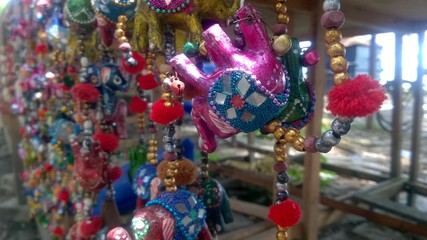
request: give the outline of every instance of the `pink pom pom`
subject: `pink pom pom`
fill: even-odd
[[[338,116],[351,118],[358,117],[364,117],[373,114],[378,111],[386,97],[384,89],[381,86],[377,81],[372,79],[367,75],[359,75],[352,80],[347,81],[331,90],[328,96],[329,103],[326,108],[334,115]]]
[[[269,211],[268,218],[273,221],[276,225],[278,225],[282,227],[290,227],[297,224],[299,221],[302,215],[300,207],[296,202],[290,199],[287,199],[287,200],[275,205],[271,206]]]
[[[141,113],[145,112],[148,108],[148,102],[145,101],[138,96],[134,96],[130,101],[129,106],[129,112],[133,114]]]
[[[89,102],[97,102],[99,98],[100,94],[97,88],[95,88],[92,84],[88,83],[80,83],[76,85],[71,89],[71,91],[73,96],[80,101]]]
[[[116,150],[118,148],[119,144],[119,139],[116,135],[109,133],[104,133],[98,132],[93,135],[93,139],[97,140],[101,149],[106,152],[112,152]]]

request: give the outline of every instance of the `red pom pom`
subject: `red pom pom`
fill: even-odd
[[[121,167],[116,166],[116,167],[111,168],[109,171],[108,176],[110,181],[113,182],[120,178],[122,175],[122,171]]]
[[[38,54],[47,54],[48,52],[48,48],[46,44],[38,44],[35,49],[35,53]]]
[[[131,98],[129,105],[129,112],[133,114],[142,113],[148,109],[148,102],[145,101],[138,96],[135,96]]]
[[[58,194],[57,198],[62,201],[68,202],[69,198],[70,195],[68,191],[64,190],[63,190]]]
[[[273,221],[276,225],[278,225],[282,227],[290,227],[297,224],[299,221],[301,217],[301,210],[299,204],[294,201],[290,199],[287,199],[281,203],[271,206],[269,211],[268,218]]]
[[[88,83],[80,83],[78,84],[73,86],[73,88],[71,90],[73,96],[77,99],[81,101],[90,102],[94,102],[98,101],[100,94],[97,88],[95,88],[92,84]]]
[[[137,64],[135,66],[131,66],[126,64],[126,59],[124,58],[122,58],[121,63],[123,70],[130,74],[136,74],[141,72],[145,67],[145,61],[142,55],[136,52],[132,52],[132,57],[136,60]]]
[[[53,235],[58,236],[63,236],[65,232],[64,233],[64,229],[60,227],[56,227],[53,232]]]
[[[116,135],[109,133],[104,133],[98,132],[93,135],[93,139],[97,140],[101,149],[106,152],[112,152],[116,150],[118,148],[119,144],[119,139]]]
[[[334,115],[351,118],[358,117],[364,117],[373,114],[378,111],[386,97],[385,95],[385,91],[377,81],[372,79],[367,75],[359,75],[352,80],[347,81],[341,85],[337,86],[330,91],[328,97],[329,103],[326,108]]]
[[[50,164],[46,163],[43,165],[43,169],[48,172],[52,170],[53,168],[54,167]]]
[[[166,107],[163,99],[159,99],[152,107],[152,110],[150,115],[150,119],[156,123],[166,125],[184,116],[184,109],[181,103],[175,100],[173,102],[172,107]]]
[[[98,217],[92,217],[91,221],[83,220],[83,221],[80,225],[80,233],[82,237],[87,238],[91,237],[99,231],[101,230],[102,224],[101,219]]]
[[[155,79],[153,74],[148,74],[144,75],[139,75],[137,78],[139,88],[143,89],[144,90],[150,90],[155,88],[160,85],[159,84]]]

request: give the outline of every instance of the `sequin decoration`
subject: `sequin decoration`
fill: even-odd
[[[140,217],[137,217],[132,219],[131,227],[133,231],[135,239],[140,240],[144,239],[146,237],[150,230],[150,225],[149,221],[144,218]]]
[[[163,207],[169,211],[175,218],[175,229],[174,240],[197,239],[197,236],[201,230],[205,223],[206,215],[206,211],[205,207],[201,201],[192,193],[186,190],[179,189],[175,192],[164,192],[160,194],[157,198],[147,203],[146,206],[159,205]]]
[[[175,13],[180,12],[184,10],[190,5],[191,1],[189,0],[144,0],[144,1],[148,6],[150,9],[159,13]]]
[[[146,200],[150,198],[150,184],[153,178],[156,177],[156,168],[150,164],[144,164],[136,171],[135,176],[133,182],[133,189],[136,195],[142,199]]]
[[[71,30],[75,33],[80,32],[88,32],[94,29],[95,23],[96,17],[95,19],[95,14],[89,1],[83,0],[67,0],[64,7],[64,12],[65,18],[69,25]]]
[[[257,130],[279,114],[284,105],[287,103],[287,97],[290,93],[286,92],[279,94],[273,94],[264,88],[257,86],[255,78],[245,71],[232,69],[224,72],[209,90],[209,94],[208,101],[210,106],[220,118],[224,118],[232,126],[244,132],[251,132]],[[277,113],[276,115],[266,114],[266,112],[271,113]]]

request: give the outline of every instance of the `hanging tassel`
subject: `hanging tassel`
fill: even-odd
[[[96,216],[97,217],[91,217],[93,218],[89,221],[84,219],[80,225],[80,235],[84,238],[89,238],[94,235],[101,230],[102,226],[102,222],[100,218]]]
[[[131,98],[129,105],[129,112],[133,114],[136,114],[145,112],[148,108],[148,103],[149,102],[145,101],[138,96],[135,96]]]
[[[159,86],[159,83],[155,80],[154,75],[149,73],[149,74],[144,75],[140,75],[137,77],[138,87],[144,90],[151,90]]]
[[[182,104],[178,101],[174,100],[171,107],[166,107],[165,104],[165,100],[161,99],[160,99],[155,103],[153,104],[151,113],[150,114],[150,119],[156,123],[166,125],[184,116],[185,113]]]
[[[353,80],[349,80],[333,88],[329,93],[328,97],[329,103],[326,109],[330,111],[334,115],[342,117],[354,118],[357,117],[365,117],[374,113],[379,110],[383,102],[386,98],[384,90],[378,82],[379,81],[374,80],[368,75],[358,75]]]
[[[123,70],[130,74],[137,74],[141,72],[145,67],[145,61],[142,55],[136,52],[132,52],[132,58],[136,61],[136,65],[131,65],[127,64],[127,60],[126,58],[122,58],[121,63]]]
[[[97,102],[99,98],[100,94],[97,88],[95,88],[92,84],[88,83],[80,83],[72,87],[71,91],[73,96],[80,101],[87,102]]]
[[[106,152],[114,152],[119,146],[119,138],[115,135],[111,133],[104,133],[98,132],[93,135],[93,139],[98,141],[101,149]]]

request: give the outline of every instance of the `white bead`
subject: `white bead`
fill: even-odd
[[[82,57],[80,60],[81,66],[83,67],[87,67],[89,65],[89,61],[87,57]]]
[[[323,10],[324,12],[331,11],[336,11],[340,10],[340,0],[325,0],[323,4]]]
[[[88,198],[85,198],[83,201],[85,208],[88,207],[90,207],[92,204],[92,200]]]
[[[97,112],[96,115],[96,119],[98,120],[102,120],[104,117],[102,112]]]
[[[84,123],[84,129],[92,129],[93,125],[93,124],[90,120],[86,120]]]

